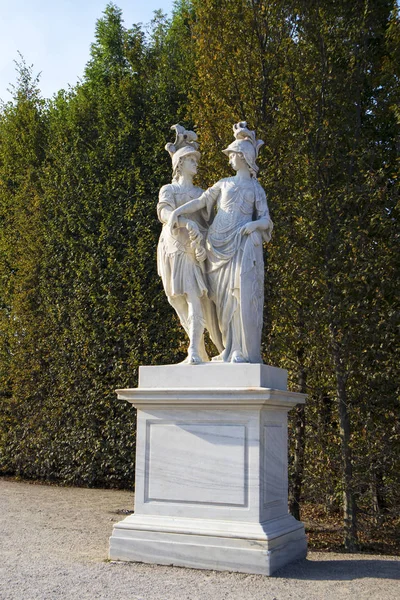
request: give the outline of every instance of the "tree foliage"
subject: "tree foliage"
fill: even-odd
[[[14,330],[23,291],[12,292],[3,312],[7,339],[19,348],[18,355],[11,349],[11,373],[3,362],[8,378],[4,405],[15,421],[3,430],[2,471],[78,484],[119,486],[132,484],[134,469],[134,411],[128,404],[116,402],[114,388],[137,384],[137,369],[140,364],[171,362],[180,356],[182,342],[176,318],[171,314],[156,272],[155,256],[159,226],[154,216],[160,182],[168,180],[170,168],[167,159],[157,157],[184,98],[184,89],[174,80],[177,42],[163,14],[157,13],[147,34],[139,28],[124,29],[120,10],[109,4],[96,26],[96,38],[83,82],[69,93],[60,92],[45,110],[46,127],[37,126],[47,141],[46,152],[39,153],[35,130],[28,129],[27,119],[33,120],[41,102],[38,96],[20,99],[26,82],[20,82],[15,102],[4,110],[2,178],[11,190],[4,194],[4,215],[9,201],[15,208],[16,217],[8,216],[10,237],[4,241],[5,264],[17,270],[15,287],[28,287],[30,305],[25,307],[26,321]],[[24,269],[13,267],[15,248],[15,219],[19,219],[21,235],[34,238],[36,254],[31,259],[25,236],[18,244]],[[23,139],[19,164],[14,160],[15,126],[32,146],[32,152]],[[25,194],[29,172],[33,173],[38,188],[30,187],[31,202]],[[36,231],[35,215],[26,214],[37,200],[39,237]],[[22,180],[6,182],[7,168],[12,168]],[[2,279],[9,287],[13,282],[6,271]]]
[[[136,385],[138,365],[177,362],[183,357],[184,335],[165,298],[156,271],[155,251],[160,228],[154,212],[159,187],[170,179],[169,156],[163,151],[170,125],[179,121],[198,128],[202,151],[201,184],[206,187],[229,172],[222,150],[231,140],[231,124],[245,119],[265,142],[260,154],[260,180],[267,192],[275,228],[266,263],[266,309],[263,344],[264,361],[288,369],[291,388],[308,393],[307,405],[294,411],[291,423],[291,511],[299,518],[302,501],[324,505],[329,511],[343,510],[346,546],[351,549],[382,523],[399,501],[398,346],[399,305],[396,287],[399,264],[397,245],[399,240],[400,24],[395,1],[263,0],[179,0],[170,20],[157,11],[149,26],[124,27],[121,10],[109,3],[96,25],[95,38],[82,83],[44,102],[31,69],[21,62],[13,101],[1,108],[0,121],[0,458],[1,472],[86,485],[124,486],[133,484],[134,436],[134,409],[115,400],[114,388]]]
[[[372,459],[371,449],[380,445],[383,421],[393,420],[398,402],[396,395],[398,380],[390,367],[382,371],[376,386],[377,364],[387,364],[398,355],[394,343],[398,321],[394,288],[398,265],[395,249],[398,238],[398,189],[396,181],[399,132],[396,107],[399,90],[396,55],[399,24],[394,3],[386,2],[257,2],[230,2],[209,0],[194,3],[197,10],[194,24],[198,78],[191,101],[192,116],[212,153],[215,176],[219,175],[223,159],[215,158],[215,148],[221,148],[229,119],[245,118],[256,127],[266,143],[261,180],[269,194],[276,229],[269,253],[267,279],[268,318],[264,348],[267,361],[288,368],[294,387],[310,393],[307,409],[299,408],[293,424],[295,430],[291,481],[293,509],[306,492],[308,499],[331,505],[344,505],[346,547],[354,548],[357,536],[357,499],[361,513],[373,510],[371,495],[390,495],[398,481],[396,463],[391,444],[398,443],[398,430],[394,424],[381,455]],[[379,471],[378,492],[372,471]],[[303,495],[299,484],[304,478]],[[217,21],[218,37],[213,31]]]

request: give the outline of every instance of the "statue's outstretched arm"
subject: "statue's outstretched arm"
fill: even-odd
[[[159,220],[163,224],[167,224],[169,220],[171,215],[176,207],[176,202],[173,194],[170,185],[166,185],[161,188],[159,195],[159,199],[157,207],[157,212]],[[191,227],[192,226],[196,226],[194,222],[190,221],[184,217],[180,217],[177,227],[186,227],[189,223]]]
[[[179,226],[178,217],[180,220],[182,214],[191,214],[198,211],[203,209],[214,205],[218,197],[220,192],[220,188],[218,183],[213,186],[201,194],[198,198],[191,201],[185,204],[174,210],[169,219],[168,223],[172,230],[175,226]]]
[[[172,208],[168,207],[165,207],[160,210],[159,215],[160,220],[164,224],[168,223],[169,220],[173,212],[174,212]],[[178,222],[177,226],[180,227],[186,227],[187,223],[193,224],[193,222],[186,218],[182,216],[180,216],[178,220]]]
[[[204,194],[203,194],[198,198],[193,200],[183,205],[174,211],[175,216],[179,216],[182,214],[191,214],[200,210],[206,206],[206,197],[203,198]]]
[[[182,221],[183,217],[181,216],[183,213],[187,214],[191,214],[200,210],[204,208],[206,204],[206,200],[200,196],[200,197],[189,202],[174,210],[170,215],[168,222],[168,224],[171,229],[181,226]]]

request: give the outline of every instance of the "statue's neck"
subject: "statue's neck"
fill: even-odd
[[[193,176],[187,175],[180,175],[178,179],[178,183],[183,187],[188,188],[193,186]]]
[[[235,177],[239,180],[242,181],[248,181],[251,179],[251,175],[249,170],[247,169],[239,169],[236,173]]]

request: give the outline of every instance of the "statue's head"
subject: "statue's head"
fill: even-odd
[[[256,176],[259,169],[258,165],[256,164],[259,148],[265,143],[261,140],[256,140],[256,136],[255,131],[250,131],[247,127],[247,122],[239,122],[233,126],[233,128],[235,139],[227,148],[223,150],[223,153],[230,157],[234,154],[238,154],[245,162],[253,176]]]
[[[229,163],[235,171],[238,171],[244,168],[245,169],[250,169],[250,168],[245,158],[243,153],[239,150],[237,151],[230,151],[228,155],[229,157]]]
[[[171,127],[176,133],[176,138],[174,143],[167,143],[165,148],[169,153],[172,159],[173,175],[173,179],[178,179],[180,175],[187,174],[194,176],[197,172],[197,166],[201,156],[198,150],[197,136],[195,132],[187,130],[182,126],[178,124]]]
[[[197,172],[197,166],[200,159],[200,152],[188,146],[186,146],[176,151],[172,157],[173,173],[174,179],[184,174],[188,174],[194,176]]]

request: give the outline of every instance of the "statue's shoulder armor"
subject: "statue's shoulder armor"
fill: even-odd
[[[168,183],[170,184],[163,185],[160,189],[160,195],[163,194],[170,194],[176,192],[175,187],[173,183]]]

